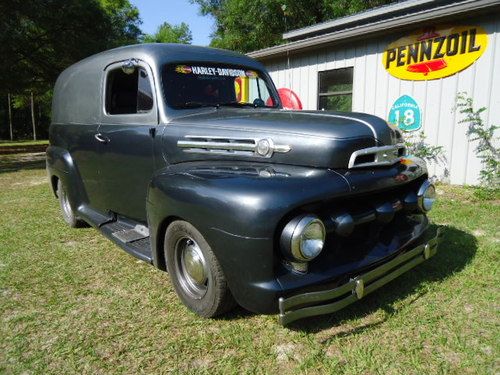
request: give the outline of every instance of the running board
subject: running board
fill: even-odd
[[[99,229],[105,236],[119,246],[128,253],[137,258],[148,263],[152,264],[152,253],[148,227],[140,224],[131,222],[127,219],[126,221],[119,218],[118,220],[101,225]]]
[[[128,243],[140,240],[149,237],[149,231],[147,227],[141,225],[137,225],[131,229],[123,229],[112,233],[112,235],[122,242],[124,243]]]

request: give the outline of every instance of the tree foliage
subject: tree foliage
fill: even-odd
[[[149,35],[149,34],[144,36],[143,41],[146,43],[172,43],[191,44],[192,40],[192,34],[187,24],[183,22],[178,25],[171,25],[165,21],[163,24],[159,26],[155,34]]]
[[[0,54],[1,58],[0,81],[0,117],[4,117],[4,124],[8,123],[7,93],[11,96],[14,134],[15,138],[26,138],[33,128],[32,119],[36,122],[37,134],[46,137],[49,121],[53,85],[60,72],[70,65],[88,56],[104,50],[126,44],[137,43],[141,32],[139,28],[140,22],[138,10],[126,0],[0,0]],[[7,127],[0,125],[0,135],[5,134]],[[35,94],[34,103],[31,103],[31,93]]]
[[[0,72],[0,93],[22,93],[28,90],[43,93],[51,87],[60,72],[68,66],[85,57],[103,50],[125,44],[136,43],[140,32],[139,26],[140,22],[138,10],[126,0],[2,0],[0,4],[0,56],[2,56],[2,68]]]
[[[211,15],[215,18],[216,28],[212,36],[212,46],[244,52],[256,50],[282,43],[282,34],[287,31],[311,25],[344,16],[389,3],[395,0],[255,0],[251,1],[243,0],[191,0],[191,2],[198,4],[203,15]]]

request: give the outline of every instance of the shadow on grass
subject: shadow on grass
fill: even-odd
[[[477,239],[470,234],[451,226],[443,227],[444,235],[441,243],[435,256],[394,280],[380,289],[340,311],[327,315],[307,318],[292,323],[288,328],[292,330],[312,333],[316,333],[332,327],[341,325],[344,321],[365,316],[381,308],[386,313],[383,319],[337,333],[324,341],[328,341],[336,337],[343,337],[369,330],[383,323],[390,316],[398,313],[394,307],[394,303],[416,293],[423,283],[430,283],[439,282],[461,271],[475,256],[477,249]],[[427,293],[423,289],[407,304],[412,304]]]
[[[45,152],[37,152],[39,153],[18,154],[4,155],[0,155],[0,173],[13,172],[21,170],[45,169],[45,159],[46,155]]]

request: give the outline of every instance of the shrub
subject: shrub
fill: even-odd
[[[484,107],[474,110],[473,98],[468,97],[466,93],[462,92],[457,95],[457,100],[456,109],[464,116],[458,123],[467,125],[467,135],[469,138],[469,142],[477,142],[475,149],[476,156],[481,159],[482,167],[479,178],[482,186],[489,189],[500,189],[500,149],[494,145],[498,143],[498,137],[495,137],[495,132],[499,127],[492,124],[488,125],[483,121],[481,114],[487,109]]]

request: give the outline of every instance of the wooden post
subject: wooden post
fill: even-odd
[[[33,138],[35,141],[37,140],[36,135],[35,119],[34,104],[34,99],[33,92],[31,92],[31,97],[30,95],[31,103],[31,113],[33,132]]]
[[[11,96],[9,92],[8,95],[8,108],[9,122],[10,136],[10,140],[13,141],[13,130],[12,119],[11,102]]]

